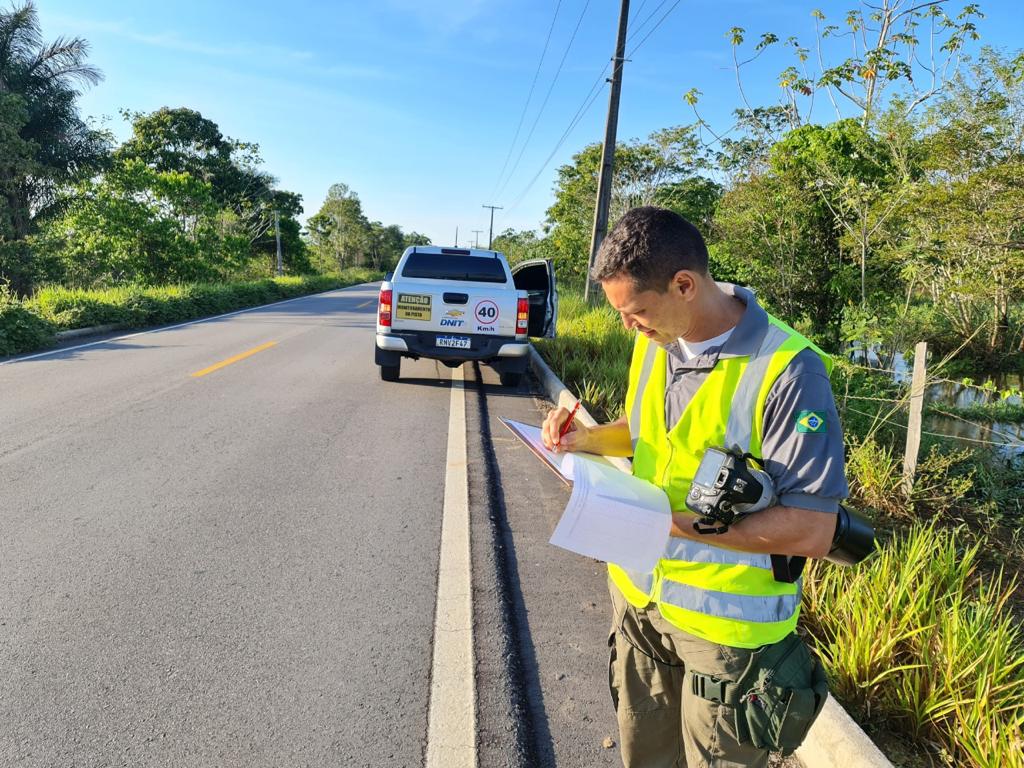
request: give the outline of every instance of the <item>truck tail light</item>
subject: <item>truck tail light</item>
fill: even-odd
[[[528,326],[529,303],[527,298],[518,298],[516,333],[519,334],[526,334]]]
[[[378,324],[385,327],[391,327],[392,309],[392,289],[380,290],[378,314]]]

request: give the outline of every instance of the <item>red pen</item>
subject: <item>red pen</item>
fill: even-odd
[[[568,433],[577,412],[582,402],[579,399],[571,412],[569,417],[559,430],[559,439],[556,445],[560,445],[561,438]]]

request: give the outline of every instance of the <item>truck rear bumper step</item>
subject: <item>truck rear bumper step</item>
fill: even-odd
[[[381,349],[386,350],[400,352],[409,352],[408,347],[405,340],[400,337],[394,336],[387,334],[376,334],[376,346]]]

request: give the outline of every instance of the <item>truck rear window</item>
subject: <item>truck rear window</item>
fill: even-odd
[[[449,254],[423,253],[414,253],[409,255],[402,271],[402,276],[408,278],[425,278],[458,281],[467,281],[497,283],[506,283],[506,275],[501,262],[498,258]]]

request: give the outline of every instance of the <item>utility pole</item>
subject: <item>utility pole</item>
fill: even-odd
[[[279,213],[275,208],[274,217],[276,244],[276,257],[277,255],[276,270],[277,276],[283,276],[283,263],[281,243],[279,221]]]
[[[608,113],[599,179],[599,185],[585,287],[585,301],[589,302],[592,283],[590,273],[594,265],[596,254],[607,232],[608,221],[614,165],[614,156],[623,67],[625,62],[625,48],[629,7],[629,0],[622,0],[619,21],[615,54],[611,82]]]
[[[454,247],[458,248],[458,230],[459,230],[458,226],[456,226]]]
[[[481,206],[490,209],[490,225],[489,232],[488,249],[492,249],[493,235],[493,227],[494,209],[504,209],[500,206],[486,205]]]
[[[484,230],[472,230],[475,236],[474,247],[479,247],[479,234]]]

